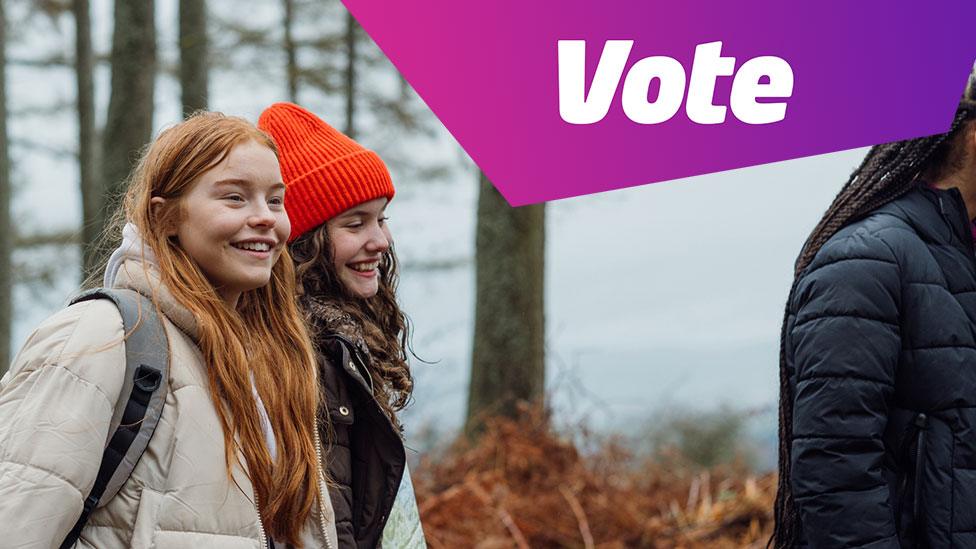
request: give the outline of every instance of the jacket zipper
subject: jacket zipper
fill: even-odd
[[[903,512],[908,503],[906,499],[909,480],[908,468],[914,464],[913,493],[912,508],[912,527],[918,532],[918,519],[920,515],[919,491],[921,487],[920,478],[922,471],[922,459],[924,459],[924,430],[927,424],[927,416],[923,413],[918,413],[911,421],[908,426],[906,436],[899,452],[900,458],[904,464],[904,473],[901,477],[897,491],[898,507],[895,514],[897,530],[901,536],[908,537],[909,533],[902,523]]]
[[[253,491],[254,499],[254,504],[255,508],[258,518],[259,538],[261,542],[261,546],[265,548],[270,548],[267,538],[265,530],[263,524],[263,518],[260,510],[259,501],[258,495],[256,490]]]
[[[316,450],[316,468],[318,477],[317,482],[320,496],[319,499],[319,524],[325,543],[327,549],[333,549],[328,534],[327,524],[325,520],[325,510],[322,498],[328,497],[328,492],[323,490],[323,482],[324,476],[321,464],[322,459],[320,438],[318,432],[317,416],[314,423],[314,442]],[[262,547],[268,548],[270,547],[263,524],[263,518],[260,510],[258,494],[254,490],[254,505],[258,517],[259,537]]]
[[[917,441],[915,455],[915,472],[913,496],[913,524],[917,534],[920,530],[920,500],[921,478],[923,470],[923,462],[925,454],[925,435],[927,424],[927,416],[923,413],[919,413],[914,420],[914,424],[917,428]]]
[[[327,489],[323,490],[324,478],[324,474],[322,468],[322,454],[321,445],[318,427],[317,414],[314,421],[314,442],[316,451],[317,479],[319,490],[319,524],[327,549],[332,549],[325,518],[325,510],[323,498],[329,497]]]

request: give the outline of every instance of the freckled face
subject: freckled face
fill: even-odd
[[[352,294],[361,298],[370,298],[378,293],[379,277],[378,266],[384,252],[389,249],[392,238],[386,221],[385,209],[389,199],[382,197],[355,206],[326,222],[326,228],[332,247],[334,268],[343,286]]]
[[[190,191],[181,198],[182,217],[176,231],[180,246],[196,263],[225,300],[234,307],[241,293],[264,286],[269,282],[273,265],[278,259],[290,233],[290,223],[284,208],[284,186],[276,156],[270,148],[255,141],[248,141],[234,147],[221,162],[200,176]]]

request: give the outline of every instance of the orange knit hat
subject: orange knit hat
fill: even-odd
[[[382,197],[392,200],[395,193],[390,174],[380,157],[329,125],[309,111],[295,104],[282,102],[273,104],[261,113],[257,127],[271,135],[279,150],[279,159],[284,182],[287,186],[286,207],[292,227],[289,242],[355,205]]]

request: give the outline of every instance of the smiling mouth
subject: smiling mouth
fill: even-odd
[[[378,267],[380,261],[374,261],[368,262],[350,264],[349,267],[357,272],[366,273],[373,271]]]
[[[232,246],[236,248],[248,251],[259,252],[268,252],[271,250],[271,246],[269,243],[261,242],[241,242],[239,243],[233,243]]]

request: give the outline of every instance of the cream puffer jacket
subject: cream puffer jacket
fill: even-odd
[[[122,319],[113,302],[95,299],[70,306],[47,320],[32,334],[0,384],[0,547],[33,548],[58,547],[81,514],[83,501],[94,483],[104,447],[110,437],[109,426],[122,389],[125,366]],[[76,547],[97,548],[263,548],[267,541],[254,500],[254,492],[246,472],[235,466],[232,481],[226,472],[223,433],[208,387],[208,378],[196,340],[196,320],[138,262],[126,261],[116,279],[116,287],[132,288],[148,296],[156,286],[169,342],[171,359],[169,389],[158,426],[142,458],[117,494],[92,514]],[[320,502],[303,530],[304,547],[337,547],[331,504],[320,472]]]

